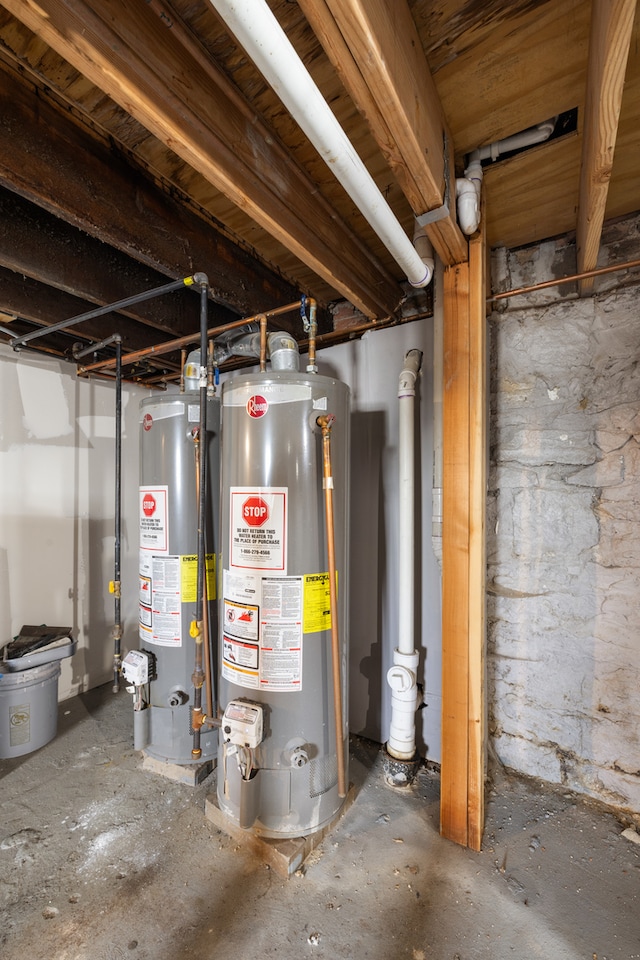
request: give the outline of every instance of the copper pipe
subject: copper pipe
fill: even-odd
[[[209,339],[208,345],[207,366],[207,385],[208,393],[213,389],[214,383],[214,345],[213,340]]]
[[[432,319],[433,313],[423,313],[414,316],[402,317],[394,317],[364,322],[355,326],[336,330],[316,336],[316,345],[329,345],[336,342],[347,341],[353,337],[357,337],[369,331],[386,329],[403,324],[425,319]],[[308,346],[310,338],[299,342],[300,347]]]
[[[317,368],[316,363],[316,350],[317,328],[316,310],[317,302],[310,297],[308,301],[310,309],[309,327],[308,348],[308,370],[315,372]]]
[[[200,337],[200,333],[194,333],[133,352],[122,357],[122,364],[126,365],[150,355],[159,356],[179,349],[197,341]],[[299,308],[300,300],[278,308],[211,328],[207,332],[207,337],[215,339],[220,334],[259,320],[263,317],[270,318],[286,313]],[[78,374],[90,373],[95,370],[107,369],[115,366],[115,360],[111,358],[94,364],[78,368]]]
[[[267,316],[262,314],[259,318],[260,328],[260,345],[259,366],[260,372],[266,372],[267,330]]]
[[[181,351],[180,374],[180,394],[184,393],[185,387],[184,369],[185,367],[187,352],[184,347]]]
[[[640,259],[636,259],[625,263],[612,265],[591,270],[561,278],[541,282],[537,284],[519,288],[495,294],[487,298],[488,303],[510,298],[516,296],[526,294],[551,287],[574,282],[615,272],[640,266]]]
[[[334,692],[334,713],[338,778],[338,796],[343,799],[346,794],[344,751],[340,656],[336,578],[333,502],[333,482],[331,460],[330,430],[335,418],[332,414],[319,416],[316,421],[322,432],[323,458],[323,484],[325,495],[325,511],[330,595],[333,688]]]

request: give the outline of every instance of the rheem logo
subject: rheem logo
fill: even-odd
[[[268,407],[268,401],[262,395],[254,395],[247,400],[246,409],[249,416],[255,419],[263,417],[267,413]]]
[[[267,504],[263,498],[258,496],[249,496],[242,506],[242,516],[247,525],[254,527],[259,527],[264,525],[269,518],[269,509]]]

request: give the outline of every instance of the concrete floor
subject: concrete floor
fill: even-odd
[[[490,792],[483,851],[475,854],[439,837],[438,775],[423,768],[414,786],[398,790],[384,784],[378,747],[362,739],[352,741],[350,777],[358,792],[353,805],[296,876],[284,880],[204,817],[205,799],[215,788],[215,773],[195,789],[142,770],[139,754],[132,749],[130,696],[113,696],[108,686],[60,705],[58,736],[49,745],[26,757],[0,761],[0,954],[3,960],[196,960],[257,960],[263,958],[462,960],[466,959],[627,960],[640,957],[640,846],[622,834],[629,823],[577,797],[500,773]]]

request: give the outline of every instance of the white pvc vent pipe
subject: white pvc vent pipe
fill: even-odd
[[[415,386],[422,362],[422,352],[414,348],[406,354],[399,380],[399,474],[398,627],[398,643],[394,653],[393,666],[387,671],[387,681],[391,689],[391,720],[387,748],[389,755],[400,760],[413,760],[416,750],[415,716],[418,705],[417,675],[419,655],[414,646],[415,563],[415,504],[414,425]]]
[[[476,149],[469,156],[469,162],[464,172],[464,177],[456,179],[456,193],[459,225],[464,234],[469,236],[476,232],[480,223],[480,203],[483,175],[482,160],[488,159],[497,160],[501,155],[546,141],[554,132],[557,116],[511,136]]]
[[[210,0],[216,11],[250,57],[309,139],[394,259],[403,270],[410,284],[415,287],[424,287],[430,282],[432,273],[424,263],[348,138],[275,17],[264,0]]]

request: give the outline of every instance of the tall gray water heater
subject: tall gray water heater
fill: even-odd
[[[197,605],[198,502],[199,394],[193,387],[193,381],[187,376],[185,393],[148,397],[140,403],[140,560],[139,571],[140,595],[139,650],[128,653],[122,669],[134,687],[134,745],[157,759],[184,765],[215,758],[217,751],[217,731],[204,726],[201,736],[201,757],[192,758],[191,711],[194,702],[192,677],[195,663],[195,642],[189,631],[193,620],[199,620]],[[210,636],[215,647],[217,633],[216,558],[218,526],[220,447],[220,398],[207,398],[206,435],[203,445],[207,455],[207,517],[205,530],[207,615]],[[215,649],[211,649],[212,674],[215,670]]]
[[[331,821],[344,803],[338,788],[338,753],[346,766],[348,755],[347,697],[348,497],[349,393],[347,385],[328,377],[286,369],[238,376],[224,384],[222,396],[223,418],[221,505],[222,595],[220,605],[220,673],[219,710],[223,714],[218,761],[218,800],[221,810],[237,824],[267,838],[306,836]],[[341,711],[340,730],[336,733],[325,499],[323,440],[317,418],[328,414],[335,417],[331,429],[332,494],[333,498]]]

